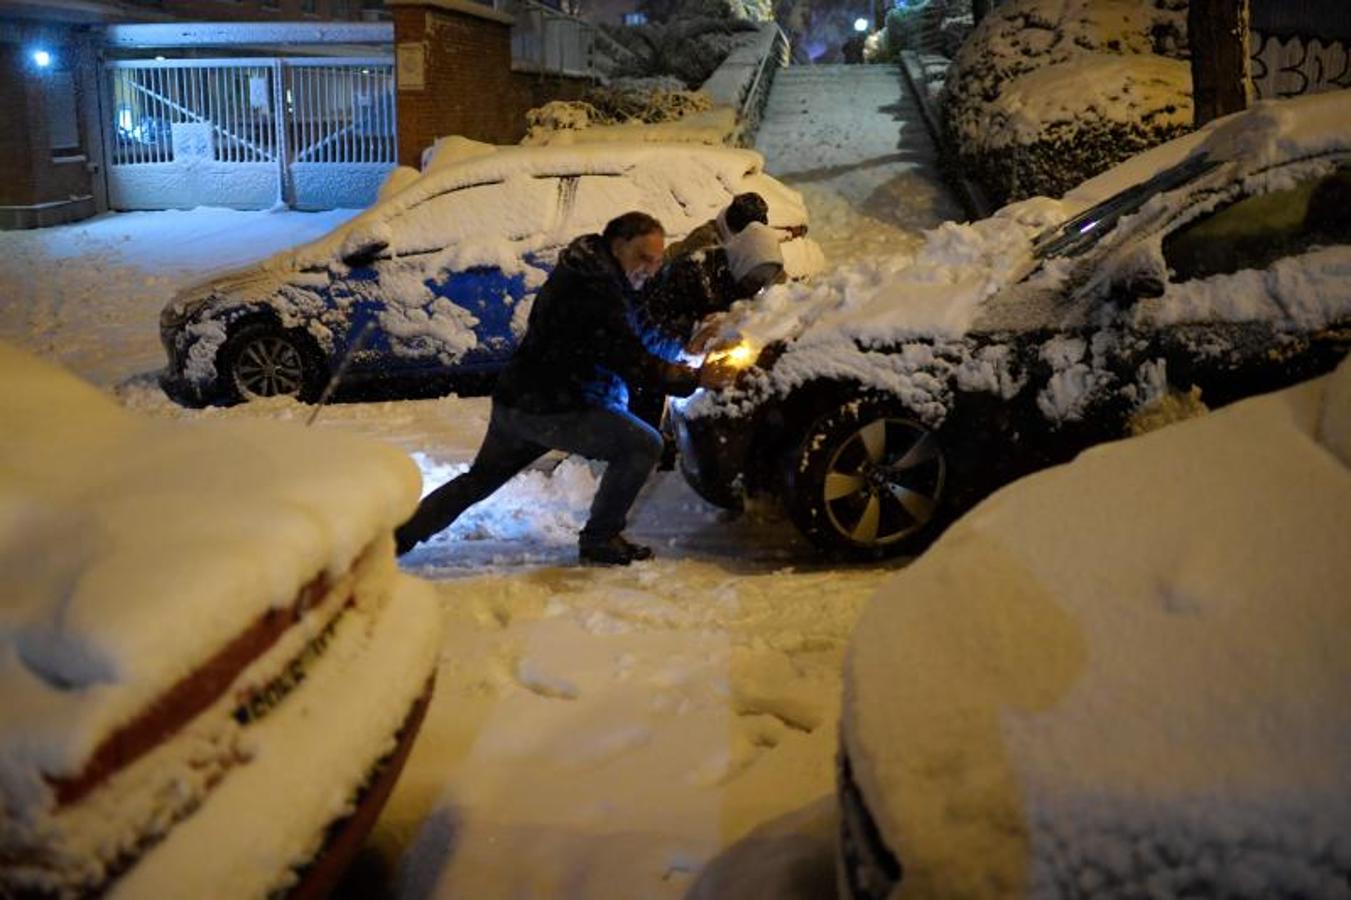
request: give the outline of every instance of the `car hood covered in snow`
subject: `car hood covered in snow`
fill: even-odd
[[[946,223],[929,232],[916,255],[883,258],[837,269],[811,283],[778,286],[744,310],[739,325],[741,333],[757,346],[793,338],[798,349],[845,340],[865,346],[893,343],[914,336],[959,336],[973,327],[986,303],[1002,288],[1032,270],[1034,241],[1085,210],[1197,154],[1219,161],[1238,161],[1251,172],[1279,162],[1314,156],[1351,146],[1345,124],[1351,117],[1351,95],[1335,92],[1296,99],[1259,103],[1254,109],[1210,123],[1206,128],[1143,153],[1080,185],[1060,199],[1035,198],[1011,204],[987,219],[969,224]],[[1052,260],[1035,276],[1050,288],[1067,274],[1069,268]]]
[[[1351,661],[1342,645],[1351,624],[1346,588],[1351,576],[1351,361],[1329,376],[1141,437],[1094,448],[1069,464],[1027,478],[994,495],[953,526],[927,554],[881,589],[857,626],[846,668],[843,740],[856,780],[888,845],[899,854],[914,896],[1060,897],[1074,894],[1236,896],[1341,896],[1351,872],[1351,774],[1345,754],[1351,743]]]

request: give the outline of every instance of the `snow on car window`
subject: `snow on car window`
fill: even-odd
[[[555,225],[557,201],[557,183],[552,179],[537,179],[526,176],[508,178],[502,182],[474,185],[434,196],[392,219],[389,224],[393,235],[391,250],[398,255],[439,250],[469,239],[479,245],[498,245],[543,235]]]
[[[599,232],[612,217],[629,211],[639,210],[655,217],[661,222],[669,236],[681,236],[716,213],[716,206],[710,212],[702,206],[684,207],[676,201],[668,187],[650,172],[634,171],[627,178],[585,175],[578,178],[575,199],[565,216],[566,228],[570,235]]]

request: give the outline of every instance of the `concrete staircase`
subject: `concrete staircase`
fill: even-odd
[[[917,105],[906,93],[899,68],[892,65],[817,65],[785,67],[777,72],[756,141],[756,148],[766,156],[767,168],[779,176],[810,169],[852,165],[896,153],[903,130],[922,129]]]
[[[938,155],[915,98],[910,94],[899,67],[892,65],[820,65],[786,67],[777,72],[754,147],[765,156],[767,171],[805,194],[813,221],[812,230],[831,255],[840,258],[913,246],[919,232],[944,220],[964,218],[962,209],[949,193],[938,171]]]

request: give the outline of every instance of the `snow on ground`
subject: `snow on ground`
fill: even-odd
[[[584,461],[554,458],[521,477],[406,561],[405,569],[435,581],[448,626],[435,699],[415,752],[365,855],[342,889],[345,896],[577,897],[727,895],[732,884],[790,882],[806,897],[829,880],[830,801],[843,646],[863,603],[889,568],[810,570],[791,565],[792,527],[772,516],[754,514],[733,522],[697,498],[676,474],[660,473],[639,502],[631,534],[656,545],[658,559],[623,570],[578,568],[573,533],[589,502],[597,473]],[[351,215],[198,211],[115,215],[62,228],[0,234],[0,337],[60,361],[143,414],[165,418],[306,420],[312,408],[282,399],[228,409],[186,410],[165,399],[152,380],[162,361],[155,319],[173,290],[212,269],[240,264],[313,237]],[[314,426],[377,436],[417,455],[429,489],[468,462],[487,425],[486,398],[451,398],[325,407]]]
[[[737,896],[750,884],[764,895],[818,897],[832,885],[833,771],[843,646],[865,600],[894,566],[815,570],[792,565],[802,540],[776,514],[757,510],[734,522],[696,497],[675,473],[657,474],[636,508],[630,534],[657,547],[657,560],[618,571],[575,566],[575,530],[585,517],[599,469],[579,459],[548,457],[407,559],[404,568],[435,582],[448,625],[434,701],[411,760],[364,855],[339,892],[347,897]],[[153,379],[163,360],[156,327],[159,311],[177,289],[214,270],[239,266],[322,235],[354,213],[199,211],[121,214],[39,232],[0,232],[0,337],[62,362],[143,415],[177,419],[307,419],[313,409],[283,398],[230,409],[187,410],[166,400]],[[919,231],[959,212],[939,185],[927,136],[900,118],[909,114],[895,69],[870,68],[863,104],[854,85],[817,85],[806,102],[785,81],[775,88],[776,103],[826,103],[841,116],[819,124],[766,122],[767,171],[805,192],[816,236],[834,262],[883,253],[898,264],[916,245]],[[486,398],[450,398],[324,407],[315,426],[378,437],[415,455],[428,491],[467,465],[488,423]]]
[[[352,217],[356,210],[337,210],[317,213],[240,211],[225,209],[197,209],[189,211],[139,212],[102,216],[64,227],[32,232],[0,231],[0,339],[13,340],[72,367],[79,375],[106,387],[131,374],[152,372],[164,364],[157,324],[158,313],[175,291],[211,270],[236,267],[266,257],[282,246],[310,241]]]

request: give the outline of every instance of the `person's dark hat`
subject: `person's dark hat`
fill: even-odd
[[[757,222],[768,225],[768,204],[762,196],[754,192],[746,192],[735,196],[725,211],[725,223],[730,234],[739,234],[750,222]]]

